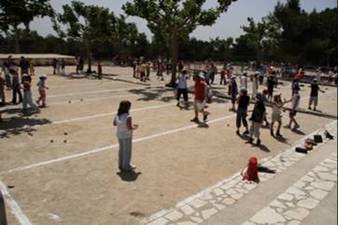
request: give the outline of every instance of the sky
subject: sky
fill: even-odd
[[[246,25],[248,17],[252,17],[256,21],[269,14],[274,8],[278,1],[282,2],[286,2],[286,0],[238,0],[231,4],[227,12],[222,15],[212,27],[198,27],[190,36],[202,40],[207,40],[218,37],[223,38],[231,37],[236,38],[242,34],[241,26]],[[310,13],[314,9],[320,11],[326,8],[332,8],[337,7],[337,0],[301,0],[301,7]],[[86,4],[92,4],[107,7],[116,14],[124,14],[121,6],[129,0],[81,0]],[[55,34],[50,21],[47,17],[42,19],[35,19],[31,25],[31,29],[37,30],[39,34],[45,36],[49,34]],[[147,27],[145,20],[135,17],[128,17],[127,22],[135,22],[140,32],[145,32],[150,40],[151,38],[151,33]],[[69,3],[71,0],[51,0],[53,8],[58,12],[62,12],[62,5]],[[215,4],[216,0],[206,0],[205,8],[211,7]]]

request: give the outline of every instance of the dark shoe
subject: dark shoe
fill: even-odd
[[[247,135],[249,135],[249,131],[247,130],[242,134]]]
[[[276,133],[276,136],[281,137],[282,135],[281,136],[279,129]]]
[[[206,122],[207,122],[208,116],[208,114],[207,114],[203,116],[203,121]]]
[[[237,129],[236,133],[239,137],[240,135],[240,131],[238,130]]]
[[[190,121],[192,122],[199,123],[200,122],[198,118],[195,118]]]
[[[252,144],[253,142],[253,138],[249,138],[249,140],[245,143],[249,144]]]

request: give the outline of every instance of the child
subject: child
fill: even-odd
[[[274,96],[272,106],[272,117],[270,132],[271,136],[274,136],[274,123],[277,122],[278,124],[277,133],[276,131],[276,136],[281,137],[280,130],[282,123],[282,108],[286,102],[287,101],[283,102],[282,103],[281,94]]]
[[[256,103],[250,119],[252,122],[252,124],[250,128],[250,138],[247,143],[253,143],[253,137],[254,135],[257,139],[257,145],[258,147],[261,143],[260,136],[260,129],[264,119],[264,117],[266,110],[263,97],[262,94],[258,93],[256,96]]]
[[[205,81],[205,78],[203,72],[201,72],[195,79],[195,83],[194,90],[195,100],[194,104],[195,110],[194,109],[195,115],[195,116],[191,121],[191,122],[200,123],[198,116],[199,112],[203,114],[203,119],[204,123],[207,122],[208,115],[211,114],[205,110],[207,96],[207,92],[208,86]]]
[[[113,121],[114,126],[117,126],[117,136],[119,144],[119,150],[118,159],[119,168],[121,172],[129,172],[136,169],[136,167],[130,164],[131,159],[132,155],[132,141],[133,131],[137,129],[139,125],[133,125],[132,120],[132,118],[129,113],[131,106],[131,102],[127,101],[122,101],[119,106],[119,108],[116,116],[114,119],[114,123]]]
[[[291,129],[292,125],[293,122],[295,125],[293,129],[296,130],[300,127],[295,118],[297,113],[298,108],[300,103],[300,98],[299,92],[300,88],[295,86],[293,95],[290,101],[292,102],[292,106],[289,115],[290,120],[288,125],[289,126],[285,127]]]
[[[37,99],[37,103],[38,105],[43,108],[46,107],[46,89],[48,89],[48,86],[47,88],[45,84],[47,77],[44,75],[39,78],[40,80],[37,84],[40,96],[38,100]],[[42,103],[42,105],[40,106],[40,100]]]
[[[24,114],[27,113],[27,106],[29,105],[35,112],[39,112],[39,109],[37,105],[33,102],[31,88],[31,77],[27,75],[23,76],[23,87],[24,91],[23,102],[23,112]]]
[[[245,135],[249,134],[248,126],[247,119],[246,121],[248,107],[250,103],[250,98],[247,94],[247,90],[243,88],[240,92],[240,96],[238,99],[238,105],[236,121],[237,131],[237,135],[240,135],[240,131],[241,123],[242,122],[244,127],[246,128],[246,132],[245,130],[244,134]]]
[[[180,98],[182,94],[183,96],[186,108],[188,105],[188,85],[187,87],[188,72],[185,70],[183,70],[179,78],[178,77],[177,94],[177,106],[180,107]]]
[[[246,168],[241,172],[242,179],[250,182],[254,182],[259,183],[260,181],[258,175],[258,161],[256,157],[251,157]]]
[[[325,93],[325,92],[321,90],[318,84],[318,83],[317,79],[314,79],[310,87],[311,87],[310,98],[309,102],[309,106],[308,108],[309,110],[313,109],[311,107],[313,103],[314,107],[314,111],[318,110],[316,109],[318,104],[318,93],[319,91],[323,93]]]

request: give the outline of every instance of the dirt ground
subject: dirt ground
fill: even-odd
[[[173,91],[163,86],[168,81],[158,81],[154,74],[146,85],[136,81],[131,76],[131,68],[104,67],[104,80],[98,80],[93,77],[74,77],[54,75],[48,75],[48,108],[42,109],[40,113],[26,117],[21,115],[20,106],[7,106],[3,115],[4,121],[0,125],[0,179],[8,188],[11,195],[31,223],[35,225],[50,225],[54,224],[71,225],[79,224],[102,225],[137,225],[144,218],[162,209],[167,208],[235,173],[244,167],[249,157],[254,155],[261,159],[275,155],[284,150],[301,138],[333,120],[323,116],[299,113],[297,117],[301,125],[300,131],[296,132],[283,128],[282,133],[286,139],[276,139],[270,136],[268,128],[262,130],[262,147],[245,144],[245,137],[240,137],[235,134],[235,114],[229,110],[231,104],[225,99],[218,98],[207,108],[211,113],[208,127],[198,127],[189,121],[193,116],[192,109],[186,110],[177,108]],[[120,101],[125,99],[132,101],[132,116],[139,129],[134,133],[133,162],[137,167],[135,173],[127,174],[118,174],[117,163],[117,142],[112,121]],[[319,109],[324,113],[337,116],[337,89],[332,87],[322,87],[327,92],[320,95]],[[301,90],[301,108],[307,108],[309,89],[307,84]],[[290,98],[290,83],[285,82],[277,89],[286,99]],[[33,83],[37,83],[37,77],[41,74],[50,74],[53,69],[45,67],[37,67]],[[20,224],[15,216],[7,208],[9,224]],[[226,86],[215,85],[217,91],[227,93]],[[283,116],[284,124],[289,120],[287,111]],[[74,67],[67,67],[67,73],[74,72]],[[7,100],[11,101],[10,92],[7,92]],[[32,91],[37,98],[37,87]]]

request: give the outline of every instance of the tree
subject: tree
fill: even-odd
[[[63,13],[57,14],[53,20],[55,30],[61,38],[64,38],[70,40],[74,40],[82,43],[85,47],[86,56],[88,61],[88,66],[87,73],[91,73],[92,55],[92,46],[94,42],[103,42],[111,38],[112,34],[113,28],[112,26],[115,20],[114,14],[110,12],[107,8],[91,5],[86,5],[79,1],[72,1],[70,5],[63,5]]]
[[[13,35],[15,40],[15,50],[17,53],[20,51],[19,40],[19,26],[23,25],[28,33],[29,29],[29,26],[35,17],[39,17],[52,16],[53,14],[53,10],[50,3],[50,0],[0,0],[0,31],[4,33],[6,37],[7,36]]]
[[[172,63],[172,75],[171,82],[167,85],[173,86],[176,81],[176,75],[178,56],[178,52],[180,41],[183,39],[188,39],[189,34],[193,32],[199,25],[205,26],[209,26],[215,23],[220,14],[227,11],[229,5],[236,0],[217,0],[217,6],[213,8],[205,9],[204,4],[207,0],[133,0],[132,2],[128,2],[122,7],[126,14],[132,16],[137,16],[146,20],[148,26],[152,33],[161,37],[164,39],[169,49]]]

